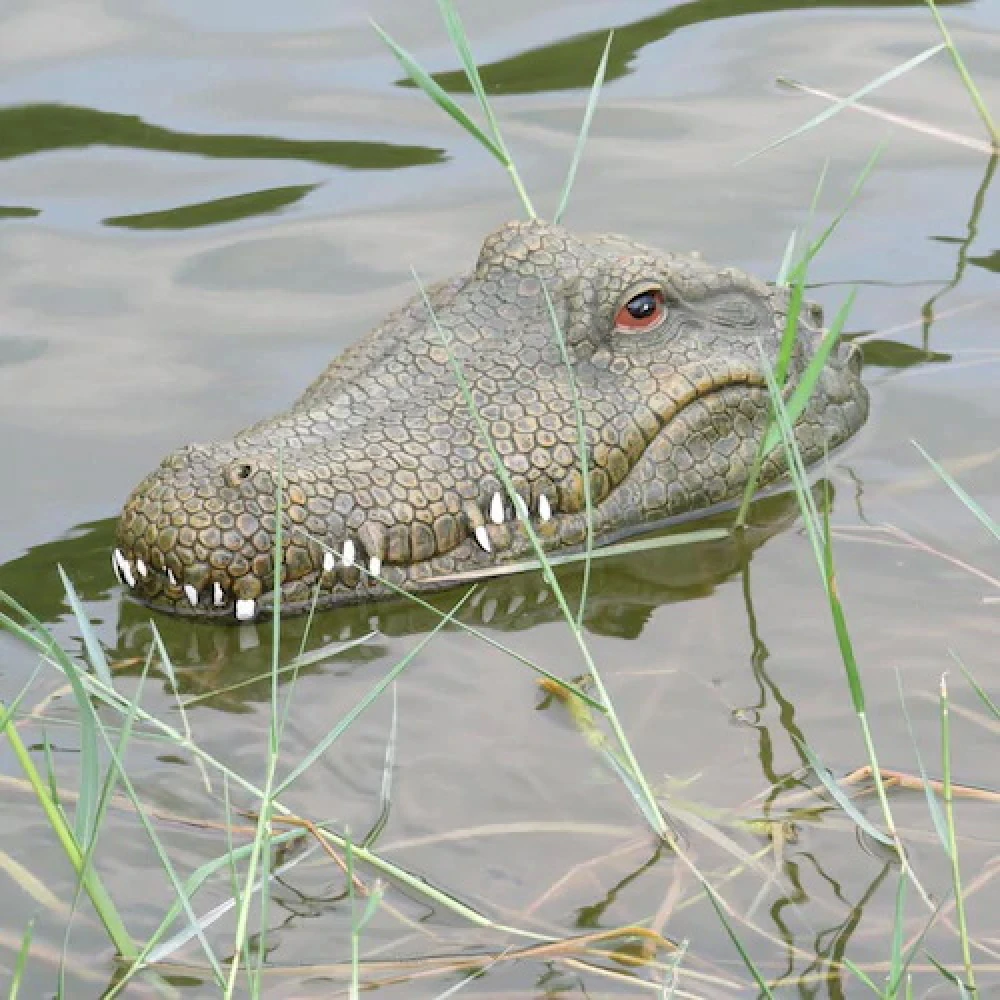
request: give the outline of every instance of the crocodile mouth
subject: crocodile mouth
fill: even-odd
[[[427,592],[531,565],[537,553],[522,520],[526,518],[545,552],[571,554],[586,545],[588,520],[581,476],[568,488],[547,483],[516,491],[513,503],[499,481],[477,491],[479,500],[464,502],[434,535],[409,525],[386,526],[365,522],[356,533],[331,539],[314,530],[321,525],[288,516],[300,498],[295,484],[284,484],[282,560],[280,612],[301,613],[414,591]],[[688,454],[702,431],[710,430],[718,448],[720,413],[742,414],[746,422],[743,435],[730,435],[747,457],[754,452],[770,408],[765,377],[749,367],[729,366],[724,379],[718,371],[699,379],[686,379],[687,390],[674,392],[672,407],[622,478],[612,485],[604,473],[592,477],[591,526],[597,547],[709,511],[715,512],[732,502],[721,487],[707,493],[696,512],[671,508],[669,483],[660,452],[680,453],[672,437],[683,436]],[[199,620],[246,622],[271,617],[280,603],[275,599],[273,559],[275,515],[242,513],[234,518],[235,525],[248,518],[260,523],[241,526],[264,532],[272,549],[258,552],[252,572],[234,581],[225,568],[211,566],[213,553],[197,552],[197,540],[191,547],[196,559],[191,565],[147,542],[160,532],[136,533],[129,518],[123,517],[111,563],[117,577],[133,598],[152,608]],[[691,464],[677,469],[678,477],[688,474],[710,455],[691,454]],[[394,542],[404,528],[411,532],[408,552]]]

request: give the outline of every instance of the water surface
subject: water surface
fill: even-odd
[[[498,165],[402,79],[366,22],[378,18],[455,92],[467,92],[430,0],[355,3],[20,3],[0,14],[0,469],[0,582],[76,652],[82,645],[55,567],[66,567],[117,669],[121,690],[133,693],[149,639],[149,613],[124,600],[107,563],[115,513],[128,490],[167,451],[186,441],[224,436],[291,401],[325,363],[411,293],[410,265],[432,280],[469,265],[485,233],[521,210]],[[863,341],[874,414],[864,433],[823,472],[835,495],[838,573],[884,765],[917,770],[897,697],[898,670],[924,755],[937,771],[937,682],[955,650],[995,692],[996,606],[984,602],[999,564],[991,540],[926,467],[911,439],[943,461],[988,511],[1000,512],[998,333],[1000,229],[995,160],[862,115],[841,115],[809,135],[738,167],[736,162],[819,111],[820,101],[775,86],[779,74],[843,95],[938,40],[921,3],[619,2],[469,3],[461,6],[511,147],[542,213],[556,204],[594,67],[609,28],[617,31],[607,81],[567,221],[580,229],[610,230],[773,277],[791,231],[809,225],[809,205],[824,163],[830,163],[814,230],[834,216],[876,144],[888,141],[879,167],[812,271],[813,295],[831,312],[857,287],[849,331]],[[759,815],[779,792],[810,784],[796,740],[804,737],[839,775],[865,760],[811,551],[791,508],[777,499],[760,510],[752,542],[608,563],[596,571],[585,631],[642,765],[669,805],[693,809],[777,875],[731,871],[734,857],[692,820],[683,827],[694,858],[741,916],[738,929],[767,975],[786,978],[788,995],[863,995],[851,978],[821,978],[843,952],[862,965],[886,958],[897,871],[833,811],[817,814],[775,860],[764,837],[728,820]],[[747,976],[712,910],[671,855],[656,849],[623,787],[523,664],[465,631],[449,629],[419,651],[397,684],[396,759],[383,854],[500,922],[560,936],[663,918],[663,934],[690,943],[683,988],[697,996],[731,995]],[[156,616],[199,744],[253,782],[264,777],[269,681],[270,649],[271,627],[209,628]],[[6,745],[2,749],[0,964],[11,967],[27,921],[38,918],[25,995],[53,993],[73,881]],[[394,604],[318,615],[309,647],[376,635],[299,677],[281,764],[290,769],[436,624],[433,614]],[[317,855],[276,887],[268,921],[269,995],[331,995],[331,964],[347,960],[350,916],[340,875]],[[129,750],[128,771],[182,875],[224,852],[222,792],[217,775],[208,789],[191,757],[142,733]],[[291,809],[361,835],[376,820],[393,702],[383,697],[284,797]],[[582,674],[581,656],[540,581],[526,576],[486,586],[459,616],[562,677]],[[364,934],[363,953],[379,960],[500,949],[514,943],[397,890]],[[116,803],[105,826],[97,863],[136,938],[153,930],[172,892],[137,817]],[[983,131],[949,61],[941,55],[880,93],[879,106],[974,137]],[[552,959],[499,963],[467,990],[489,995],[634,993],[636,986]],[[942,6],[988,102],[1000,114],[1000,4],[981,0]],[[955,677],[957,780],[993,786],[996,734],[979,720],[975,699]],[[115,972],[105,936],[82,905],[68,945],[69,995],[98,996]],[[79,781],[75,709],[62,691],[20,732],[36,750],[47,736],[66,793]],[[920,879],[940,899],[949,879],[920,795],[894,798]],[[976,875],[996,852],[994,806],[962,803],[963,863]],[[0,633],[0,697],[9,702],[36,668],[35,656]],[[167,678],[157,669],[143,691],[145,709],[176,727],[183,723]],[[972,927],[995,937],[996,885],[988,878],[969,901]],[[435,995],[457,980],[454,974],[388,987],[399,996]],[[176,983],[184,997],[217,995],[206,974],[190,967]],[[61,686],[46,666],[27,696],[25,711]],[[940,960],[955,961],[954,935],[943,925],[928,940]],[[283,628],[283,662],[299,650],[304,621]],[[229,895],[223,879],[199,897],[203,911]],[[221,921],[212,938],[223,957],[233,924]],[[649,979],[649,971],[605,961],[619,975]],[[910,899],[914,934],[928,912]],[[204,965],[190,946],[179,958]]]

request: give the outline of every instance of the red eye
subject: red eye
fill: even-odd
[[[619,309],[615,322],[616,329],[627,332],[648,330],[660,324],[666,316],[666,310],[663,293],[657,289],[650,289],[633,297]]]

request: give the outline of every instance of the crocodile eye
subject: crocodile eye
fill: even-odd
[[[666,308],[663,293],[658,289],[648,289],[632,297],[619,310],[615,319],[616,330],[623,332],[645,331],[659,325],[666,316]]]

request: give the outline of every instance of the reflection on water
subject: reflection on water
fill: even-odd
[[[145,230],[158,229],[189,229],[235,221],[276,212],[301,200],[316,188],[318,184],[307,184],[268,189],[154,212],[105,218],[104,225],[124,228]]]
[[[222,686],[246,671],[248,659],[260,667],[270,655],[271,627],[268,623],[241,625],[201,622],[155,613],[127,598],[109,566],[109,555],[114,545],[115,518],[76,527],[62,539],[34,547],[23,556],[0,566],[0,589],[27,606],[40,621],[52,625],[71,611],[55,567],[63,566],[84,603],[105,625],[114,620],[114,632],[102,636],[118,658],[144,657],[150,642],[149,622],[152,618],[180,667],[195,668],[214,664],[213,678]],[[719,585],[746,570],[754,551],[793,522],[798,511],[794,493],[780,493],[757,500],[745,530],[719,539],[643,551],[640,557],[625,555],[595,560],[591,567],[583,626],[589,633],[620,639],[638,639],[654,610],[662,605],[707,598]],[[375,631],[390,637],[428,634],[440,621],[440,615],[402,598],[345,607],[317,614],[311,623],[306,615],[283,619],[281,634],[283,662],[292,659],[307,636],[310,649],[355,639]],[[478,586],[458,619],[466,624],[496,632],[519,632],[563,619],[560,608],[538,571],[488,580]],[[584,579],[582,563],[560,567],[556,574],[571,609],[579,606]],[[443,615],[464,591],[463,587],[434,594],[429,600]],[[696,522],[695,527],[730,527],[732,511]],[[269,698],[267,684],[242,692],[244,697]],[[370,647],[360,645],[350,656],[369,658],[375,655]],[[832,486],[822,480],[815,489],[827,488],[832,496]],[[690,530],[694,522],[686,522],[674,531]],[[115,613],[104,619],[108,607]]]
[[[210,134],[175,131],[148,123],[140,117],[60,104],[36,104],[0,108],[0,160],[57,150],[100,146],[194,155],[212,158],[247,160],[296,160],[351,169],[393,169],[441,162],[443,150],[428,147],[360,140],[302,140],[250,135]]]
[[[608,58],[605,80],[610,82],[629,73],[642,50],[682,29],[722,19],[790,11],[855,8],[870,10],[912,7],[917,5],[910,0],[752,0],[694,0],[674,5],[652,16],[614,25],[615,41]],[[524,50],[506,59],[479,64],[480,73],[489,93],[499,95],[533,93],[589,88],[607,40],[607,29],[570,36],[552,44]],[[434,79],[446,90],[453,93],[472,93],[463,69],[434,74]],[[961,4],[964,0],[942,0],[940,7]],[[397,80],[398,86],[414,86],[408,78]]]
[[[348,169],[369,170],[390,170],[442,162],[445,152],[437,148],[364,140],[296,140],[277,137],[183,132],[156,126],[137,116],[59,104],[37,104],[0,108],[0,161],[60,150],[93,147],[121,148],[244,161],[261,160],[292,160]],[[105,218],[104,225],[134,229],[185,229],[226,223],[275,212],[305,198],[317,184],[276,187],[153,212]],[[0,207],[0,218],[31,218],[42,213],[33,207]]]
[[[954,242],[958,247],[954,274],[924,305],[921,311],[923,322],[923,332],[922,345],[926,353],[931,354],[930,344],[931,328],[939,308],[939,303],[960,285],[965,275],[967,267],[970,262],[969,253],[979,234],[983,211],[991,185],[996,175],[1000,154],[994,154],[987,159],[986,171],[974,197],[964,236],[959,238],[943,239],[944,242]]]

